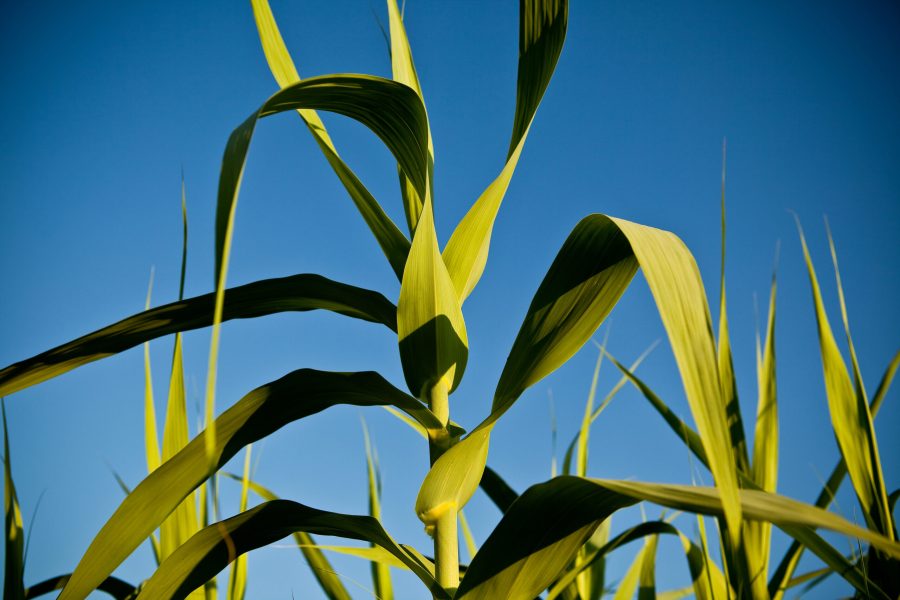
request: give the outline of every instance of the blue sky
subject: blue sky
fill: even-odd
[[[471,352],[465,380],[452,399],[452,418],[471,428],[488,412],[493,387],[532,295],[567,233],[584,214],[600,212],[674,231],[692,248],[713,300],[718,286],[721,143],[728,137],[728,290],[739,387],[748,423],[755,410],[755,299],[764,308],[776,247],[780,243],[777,345],[781,435],[780,492],[811,501],[837,458],[824,394],[809,290],[791,210],[796,211],[807,231],[834,326],[840,323],[822,219],[827,214],[837,243],[856,346],[870,391],[898,345],[900,194],[900,35],[900,10],[892,3],[748,3],[572,2],[567,43],[496,224],[486,276],[465,306]],[[9,6],[0,29],[0,224],[0,364],[8,365],[142,309],[150,268],[156,267],[155,305],[176,299],[180,254],[180,173],[185,172],[190,223],[188,296],[212,290],[212,228],[219,163],[228,133],[276,90],[258,43],[249,3],[52,3]],[[70,571],[121,498],[110,468],[134,485],[143,477],[142,354],[137,348],[7,398],[14,471],[26,520],[35,512],[26,583]],[[441,242],[503,165],[515,99],[517,3],[408,1],[406,21],[435,137],[437,229]],[[295,115],[265,119],[252,145],[237,215],[230,284],[309,271],[379,291],[395,301],[400,287],[345,193]],[[416,436],[381,411],[338,408],[285,428],[256,448],[258,480],[283,496],[336,512],[365,512],[365,482],[360,417],[364,413],[379,451],[384,479],[385,525],[395,538],[424,550],[430,545],[411,509],[428,454]],[[380,328],[332,315],[306,313],[227,324],[223,330],[218,398],[221,410],[251,389],[300,367],[347,371],[373,369],[403,387],[395,339]],[[302,76],[351,71],[390,76],[389,58],[374,15],[386,19],[381,2],[273,2],[273,9]],[[497,427],[489,462],[519,490],[550,477],[549,395],[553,396],[562,450],[577,428],[597,352],[589,345],[562,369],[533,387]],[[636,393],[627,387],[595,424],[591,441],[591,476],[690,482],[692,465],[680,444]],[[403,223],[394,162],[370,132],[340,116],[325,120],[343,156],[398,224]],[[610,317],[609,348],[627,362],[665,334],[640,275]],[[298,597],[313,584],[295,549],[274,546],[251,555],[249,598]],[[689,415],[669,349],[662,343],[639,372],[680,414]],[[900,480],[900,412],[895,389],[876,423],[889,488]],[[189,402],[199,403],[206,371],[208,330],[185,336]],[[689,578],[675,543],[665,541],[661,588],[685,586]],[[481,542],[500,515],[478,494],[466,511]],[[352,559],[334,559],[353,592],[367,598],[368,568]],[[143,547],[121,567],[120,576],[137,582],[151,574],[151,552]],[[164,390],[171,339],[152,345],[157,390]],[[851,494],[841,495],[839,511],[849,519],[861,520]],[[419,597],[411,577],[396,574],[400,597]],[[622,576],[633,548],[611,560],[611,579]],[[225,513],[236,511],[233,490],[223,483]],[[607,363],[601,375],[601,392],[617,380]],[[634,510],[614,519],[617,528],[641,518]],[[839,582],[829,582],[828,596],[846,591]]]

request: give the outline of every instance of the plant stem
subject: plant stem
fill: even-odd
[[[435,572],[438,583],[452,595],[459,586],[459,561],[458,557],[457,506],[447,506],[434,523],[434,538]],[[451,440],[446,428],[449,421],[448,383],[441,379],[431,389],[428,394],[428,403],[431,410],[441,422],[444,427],[442,430],[429,432],[429,442],[430,456],[432,465],[449,447]]]
[[[457,509],[455,505],[446,509],[438,518],[435,524],[435,531],[434,538],[436,579],[440,585],[451,594],[454,594],[459,585],[458,535],[457,530]]]

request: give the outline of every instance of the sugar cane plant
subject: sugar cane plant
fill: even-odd
[[[891,377],[869,404],[852,351],[854,378],[850,378],[834,342],[810,265],[830,409],[843,459],[831,491],[847,471],[867,518],[863,528],[823,509],[828,500],[809,505],[774,494],[774,313],[772,309],[759,375],[763,388],[752,463],[739,424],[723,295],[718,341],[715,337],[705,291],[693,256],[675,234],[602,214],[585,216],[571,231],[536,292],[499,377],[487,417],[467,433],[451,420],[452,395],[465,374],[469,342],[462,307],[484,273],[495,219],[563,47],[569,14],[566,0],[520,0],[518,79],[512,131],[505,165],[440,247],[434,226],[433,149],[427,113],[400,12],[395,0],[387,0],[393,80],[367,75],[339,74],[300,79],[265,0],[251,1],[264,53],[280,89],[234,130],[226,145],[219,182],[216,221],[214,293],[153,308],[0,371],[0,395],[8,395],[82,365],[166,335],[212,326],[203,433],[171,452],[131,491],[95,537],[61,591],[60,599],[83,598],[106,583],[118,566],[159,528],[184,515],[185,502],[241,450],[289,423],[341,404],[390,407],[426,435],[431,467],[415,500],[415,513],[434,540],[433,548],[419,550],[395,542],[376,517],[341,514],[278,498],[243,475],[244,484],[267,498],[262,504],[185,536],[169,536],[158,569],[132,593],[139,599],[183,598],[195,592],[210,597],[206,583],[237,557],[292,534],[324,534],[366,541],[383,550],[375,563],[393,562],[411,570],[434,599],[533,599],[547,589],[550,596],[597,598],[602,591],[578,578],[611,547],[648,535],[642,556],[653,557],[656,535],[673,532],[668,521],[633,528],[610,542],[584,545],[616,510],[644,501],[718,518],[724,563],[721,571],[707,560],[707,551],[681,535],[692,576],[693,593],[700,598],[779,598],[800,550],[793,550],[773,587],[766,579],[770,524],[776,525],[841,575],[863,595],[897,597],[900,551],[871,421]],[[714,488],[586,478],[583,469],[534,486],[517,496],[487,465],[492,429],[527,389],[562,365],[589,341],[640,269],[648,282],[678,367],[697,431],[663,409],[668,421],[712,474]],[[308,273],[229,288],[225,287],[242,173],[256,124],[262,117],[296,110],[365,221],[401,284],[396,304],[379,293]],[[220,326],[225,321],[286,311],[326,310],[383,325],[396,335],[407,392],[373,372],[328,372],[301,368],[250,392],[215,418],[216,370]],[[362,123],[380,139],[396,159],[408,235],[395,225],[341,157],[317,111],[335,112]],[[504,511],[502,519],[464,570],[459,564],[458,515],[481,484]],[[23,598],[21,528],[6,449],[7,598]],[[837,531],[870,544],[865,561],[847,559],[817,535],[817,527]],[[623,583],[652,580],[651,558]],[[651,393],[627,368],[623,370],[649,397]],[[313,543],[297,540],[317,560]]]

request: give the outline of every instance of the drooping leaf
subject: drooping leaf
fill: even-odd
[[[350,596],[334,569],[315,542],[311,535],[303,531],[297,531],[292,534],[295,542],[302,553],[321,589],[326,595],[329,600],[351,600]],[[278,496],[267,488],[250,479],[247,483],[248,487],[262,499],[267,501],[280,500]],[[223,473],[228,477],[234,480],[243,482],[243,477],[230,473]]]
[[[330,165],[344,186],[358,210],[372,232],[399,280],[402,275],[410,245],[409,241],[386,214],[372,195],[340,157],[321,119],[315,109],[299,108],[298,113]],[[262,47],[271,72],[281,88],[286,88],[300,81],[300,77],[283,40],[267,0],[251,0],[252,6]]]
[[[389,19],[390,43],[390,51],[393,79],[410,87],[418,94],[424,106],[424,98],[413,61],[412,54],[401,13],[395,0],[387,0],[387,4]],[[401,194],[408,227],[411,235],[414,233],[425,202],[424,196],[420,195],[409,176],[404,171],[403,166],[398,164]],[[428,152],[429,158],[425,174],[428,180],[428,191],[433,200],[432,185],[434,158],[433,144],[429,127],[428,138]]]
[[[377,406],[391,404],[407,413],[428,428],[439,427],[436,417],[418,401],[400,391],[374,372],[337,373],[300,369],[251,392],[218,417],[213,468],[220,468],[243,447],[269,435],[288,423],[311,415],[335,405]],[[206,480],[210,470],[204,436],[202,432],[180,452],[141,482],[123,502],[97,535],[84,555],[60,598],[64,600],[84,597],[119,565],[189,494]]]
[[[461,304],[477,284],[485,268],[493,226],[501,203],[511,180],[526,140],[527,134],[540,102],[552,76],[564,43],[568,16],[568,0],[520,0],[519,50],[516,106],[512,133],[506,163],[498,176],[485,190],[457,226],[447,244],[443,256]]]
[[[7,395],[60,375],[77,367],[118,353],[150,340],[174,333],[210,326],[213,321],[215,295],[211,293],[158,307],[135,315],[70,342],[0,370],[0,395]],[[243,318],[253,318],[281,312],[323,309],[384,325],[396,332],[396,307],[382,295],[376,292],[333,281],[318,275],[300,274],[293,276],[263,280],[226,290],[222,321]]]
[[[563,476],[530,488],[511,506],[470,565],[455,597],[471,599],[533,598],[550,584],[569,563],[581,545],[601,521],[620,508],[645,500],[673,508],[720,516],[725,514],[719,488],[604,480],[592,480]],[[856,526],[833,514],[777,495],[751,490],[740,490],[739,495],[744,518],[770,520],[793,536],[820,526],[867,540],[892,556],[900,556],[900,544],[876,533]]]
[[[251,139],[259,119],[286,111],[300,109],[326,110],[346,116],[366,126],[380,138],[409,175],[416,190],[424,197],[426,187],[425,168],[428,158],[427,150],[428,128],[426,114],[419,96],[410,88],[402,84],[374,76],[350,74],[339,74],[316,77],[297,82],[277,92],[233,131],[226,146],[219,183],[216,217],[216,274],[221,273],[228,257],[225,249],[231,236],[241,180]]]
[[[430,515],[432,510],[450,501],[462,507],[470,498],[487,456],[490,431],[495,423],[525,390],[564,363],[591,337],[624,292],[640,264],[644,272],[674,352],[689,403],[717,485],[723,490],[730,539],[740,539],[740,504],[737,500],[737,477],[720,385],[709,308],[697,265],[682,241],[671,233],[602,215],[591,215],[581,220],[567,239],[537,291],[502,372],[495,394],[491,414],[471,433],[443,454],[432,466],[417,496],[416,509],[421,519]]]
[[[0,401],[0,406],[2,413],[4,441],[4,503],[5,525],[4,545],[5,551],[3,596],[5,600],[22,600],[26,597],[24,583],[24,531],[21,512],[12,475],[11,459],[8,428],[5,407],[5,401]]]
[[[194,536],[164,563],[146,583],[139,596],[139,600],[182,599],[191,591],[215,575],[234,558],[254,549],[270,544],[297,531],[336,536],[373,542],[384,548],[404,563],[421,579],[436,598],[447,599],[447,595],[434,579],[428,568],[395,542],[374,518],[366,516],[347,515],[318,510],[289,500],[275,500],[260,505],[248,511],[204,529]]]
[[[136,587],[116,577],[109,577],[98,586],[97,590],[105,593],[117,600],[134,600]],[[30,587],[25,590],[25,596],[26,600],[39,597],[62,589],[68,581],[71,576],[69,574],[55,577],[45,580]]]
[[[893,521],[888,508],[887,497],[871,413],[866,399],[854,387],[833,335],[825,309],[816,275],[805,239],[800,229],[800,236],[811,287],[816,318],[829,409],[836,439],[867,522],[871,528],[889,537],[894,538]]]

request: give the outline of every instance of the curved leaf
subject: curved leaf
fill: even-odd
[[[696,263],[683,242],[672,233],[597,214],[582,219],[570,234],[537,291],[515,341],[495,391],[491,415],[434,463],[420,490],[415,509],[422,519],[445,502],[455,502],[462,507],[470,498],[486,459],[490,432],[494,424],[527,388],[561,366],[589,339],[627,288],[640,264],[644,272],[678,364],[684,387],[716,483],[723,491],[730,538],[736,542],[740,536],[740,504],[737,500],[738,485],[721,388],[708,303]]]
[[[298,530],[293,535],[296,544],[301,551],[320,587],[329,600],[351,600],[350,596],[340,579],[336,574],[330,563],[309,534]],[[249,489],[266,501],[279,500],[280,498],[267,488],[250,479],[246,481]],[[243,487],[244,477],[225,472],[223,474],[233,480],[241,482]]]
[[[230,240],[241,180],[250,143],[259,118],[290,110],[303,109],[326,110],[352,118],[372,130],[385,144],[408,174],[417,192],[424,198],[426,186],[426,178],[428,126],[424,106],[415,91],[402,84],[374,76],[351,74],[338,74],[311,78],[292,84],[273,95],[255,112],[233,131],[226,146],[219,182],[216,216],[216,278],[223,272],[228,260],[226,249]]]
[[[274,542],[297,531],[369,541],[385,549],[401,561],[421,579],[436,598],[447,599],[447,595],[434,579],[428,568],[390,538],[375,518],[340,514],[320,510],[287,500],[275,500],[260,505],[246,512],[203,529],[167,559],[147,582],[138,597],[139,600],[170,599],[181,599],[214,576],[237,556]]]
[[[410,87],[418,94],[424,106],[424,98],[413,61],[410,47],[401,13],[395,0],[387,0],[390,36],[390,50],[393,79]],[[410,178],[404,171],[403,165],[398,165],[401,193],[409,230],[411,234],[415,232],[419,218],[424,207],[425,199],[416,190]],[[434,156],[433,144],[429,126],[428,137],[428,161],[425,174],[428,180],[429,193],[433,198],[432,187]]]
[[[386,214],[372,195],[340,157],[323,123],[315,110],[302,108],[297,111],[330,165],[342,183],[388,259],[398,279],[401,278],[410,245],[409,241]],[[280,33],[267,0],[251,0],[260,40],[268,65],[280,88],[289,87],[301,80]]]
[[[506,163],[498,176],[485,190],[457,226],[444,251],[443,256],[461,303],[468,296],[477,284],[485,268],[492,230],[500,205],[507,190],[525,143],[528,131],[544,93],[550,81],[564,43],[568,16],[568,0],[520,0],[519,51],[516,104],[513,128]]]
[[[269,435],[287,424],[339,404],[362,406],[395,405],[428,428],[435,428],[440,426],[433,414],[418,401],[400,391],[374,372],[338,373],[302,369],[291,373],[246,395],[216,419],[217,434],[212,456],[212,468],[219,469],[243,447]],[[201,432],[185,448],[142,481],[122,503],[94,539],[62,594],[60,599],[83,598],[144,541],[182,501],[210,475],[210,464],[205,445],[205,434]]]
[[[159,307],[137,314],[65,344],[0,370],[0,395],[7,395],[57,376],[82,365],[116,354],[147,341],[170,334],[210,326],[213,322],[214,292]],[[257,317],[282,312],[322,309],[385,325],[392,330],[396,331],[396,307],[379,293],[333,281],[318,275],[300,274],[292,276],[259,281],[226,290],[222,320]]]
[[[127,600],[135,598],[136,587],[122,580],[115,577],[110,577],[105,580],[97,587],[98,591],[104,592],[117,600]],[[62,575],[45,580],[30,587],[25,590],[25,598],[28,600],[62,589],[68,581],[71,575]]]
[[[529,488],[510,508],[475,557],[460,585],[456,598],[533,598],[550,584],[569,563],[593,530],[616,510],[644,500],[683,510],[720,516],[725,514],[719,489],[689,486],[606,480],[594,480],[563,476]],[[822,527],[867,540],[891,556],[900,556],[900,544],[876,533],[856,526],[833,514],[781,496],[752,490],[741,490],[739,496],[745,518],[771,521],[791,534]]]

